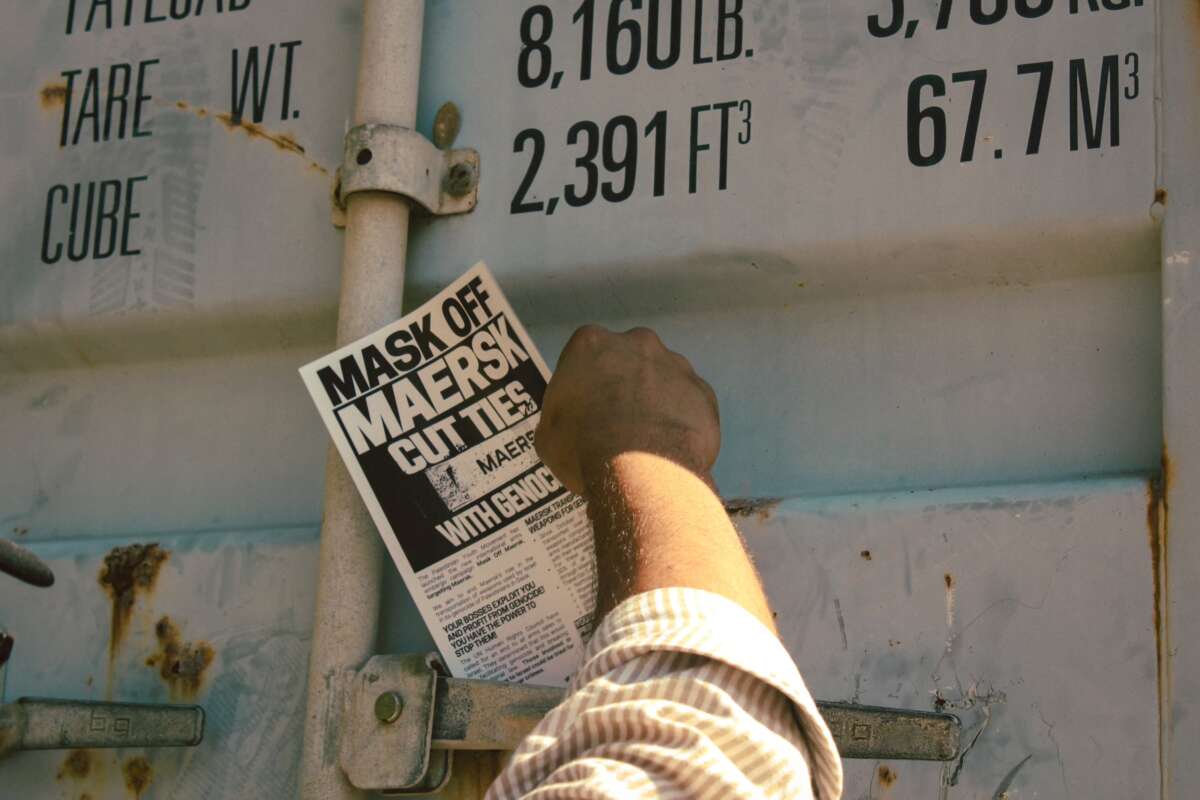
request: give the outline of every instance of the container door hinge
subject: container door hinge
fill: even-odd
[[[562,688],[450,678],[436,654],[373,656],[358,674],[347,702],[346,724],[340,744],[340,763],[351,783],[358,788],[394,794],[417,794],[435,792],[449,780],[452,750],[512,750],[565,695]],[[960,722],[951,714],[818,701],[817,706],[829,726],[843,758],[855,759],[952,761],[959,755]]]
[[[479,153],[472,149],[441,149],[414,129],[393,125],[371,123],[352,128],[345,136],[343,161],[337,172],[337,182],[334,193],[334,224],[343,228],[346,199],[356,191],[381,191],[402,195],[430,214],[441,216],[466,213],[475,207],[478,195]]]

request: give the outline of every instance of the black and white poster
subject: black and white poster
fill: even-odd
[[[565,683],[579,662],[594,606],[595,567],[590,528],[582,499],[570,494],[537,457],[533,438],[550,372],[484,263],[479,264],[422,306],[391,325],[301,368],[301,375],[396,564],[454,675],[465,677],[553,684]]]

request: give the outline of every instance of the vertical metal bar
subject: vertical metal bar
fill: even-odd
[[[1195,793],[1193,769],[1200,752],[1200,657],[1192,643],[1200,640],[1200,455],[1200,420],[1195,399],[1200,388],[1200,107],[1200,7],[1194,2],[1165,2],[1154,4],[1159,18],[1156,100],[1159,134],[1159,184],[1155,200],[1163,214],[1162,245],[1163,388],[1164,416],[1163,472],[1155,535],[1151,539],[1155,569],[1156,629],[1159,651],[1160,762],[1163,798],[1186,798]]]
[[[336,451],[331,446],[327,462],[318,577],[301,770],[301,796],[313,800],[347,800],[363,795],[348,783],[338,763],[337,735],[352,674],[371,654],[376,636],[383,562],[387,558],[373,524]],[[398,195],[363,191],[348,197],[337,333],[337,345],[348,343],[397,318],[401,313],[408,234],[409,204]],[[424,0],[365,0],[353,126],[374,122],[415,127],[424,9]]]

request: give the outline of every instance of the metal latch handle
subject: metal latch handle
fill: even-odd
[[[180,747],[198,745],[203,737],[205,716],[202,707],[193,705],[160,705],[35,698],[21,698],[15,702],[0,706],[0,756],[19,750],[133,747]]]
[[[449,750],[512,750],[566,694],[561,688],[453,678],[448,676],[436,654],[373,656],[359,673],[349,697],[347,725],[341,741],[341,764],[352,784],[362,789],[428,793],[449,778]],[[960,721],[950,714],[832,702],[816,702],[844,759],[951,761],[959,754]]]

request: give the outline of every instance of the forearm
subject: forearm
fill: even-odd
[[[590,514],[595,532],[598,576],[597,620],[627,597],[657,588],[680,587],[703,589],[733,600],[753,614],[775,633],[775,625],[757,574],[737,532],[712,488],[699,475],[662,457],[636,451],[624,453],[599,465],[585,477]]]

